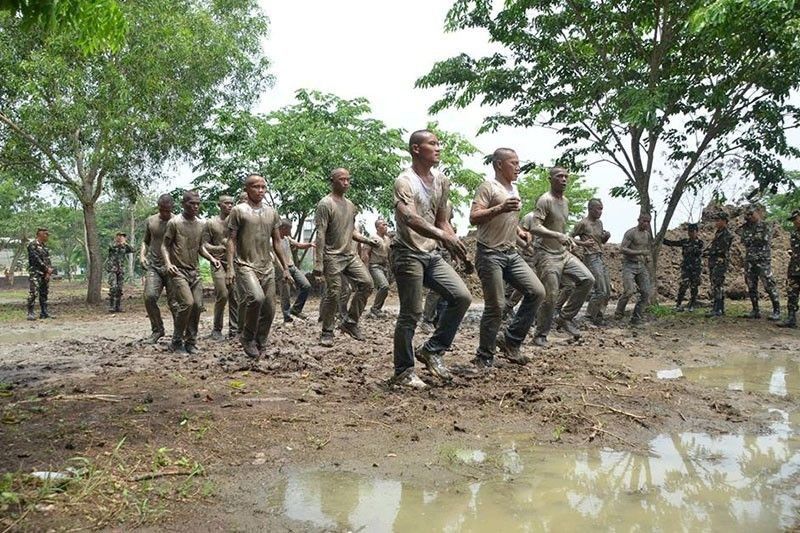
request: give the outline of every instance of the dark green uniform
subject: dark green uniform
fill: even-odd
[[[785,324],[795,328],[796,325],[796,316],[798,309],[798,298],[800,295],[800,230],[796,229],[790,236],[790,259],[787,271],[787,298],[788,318]]]
[[[702,270],[702,263],[703,241],[699,239],[683,238],[685,239],[672,240],[664,238],[662,243],[667,246],[682,248],[681,278],[676,301],[676,306],[680,307],[686,293],[687,289],[690,289],[690,298],[689,309],[692,310],[697,304],[698,288],[701,282]]]
[[[727,226],[717,230],[713,239],[703,254],[708,257],[708,269],[711,288],[711,293],[713,301],[713,309],[712,314],[719,316],[724,314],[724,302],[725,280],[729,262],[729,254],[733,239],[733,235]]]
[[[51,262],[48,248],[37,240],[33,240],[28,246],[29,295],[27,301],[27,308],[29,319],[33,316],[36,297],[38,295],[41,312],[40,313],[40,318],[45,318],[48,316],[47,305],[49,289],[49,285]]]
[[[752,317],[759,317],[758,290],[758,281],[760,277],[773,306],[773,318],[777,320],[780,315],[780,307],[777,288],[771,269],[771,249],[772,225],[762,221],[752,222],[747,221],[739,228],[738,233],[746,251],[745,262],[745,281],[748,289],[748,293],[753,307]]]
[[[108,274],[109,294],[109,311],[117,312],[121,311],[121,300],[123,292],[124,270],[127,255],[134,252],[133,248],[128,244],[115,244],[109,246],[106,264],[106,270]]]

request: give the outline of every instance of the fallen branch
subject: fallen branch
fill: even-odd
[[[151,472],[135,476],[129,479],[135,482],[154,479],[171,476],[200,476],[204,475],[202,470],[164,470],[155,472]]]
[[[601,404],[597,404],[586,402],[585,398],[582,394],[582,399],[584,407],[591,407],[603,409],[629,417],[635,420],[642,420],[648,417],[631,413],[609,406]]]
[[[46,396],[38,398],[19,401],[8,405],[11,407],[22,404],[35,403],[46,401],[75,401],[90,400],[113,403],[118,403],[128,399],[125,397],[109,394],[97,394],[75,395],[66,395],[60,394],[50,397]]]

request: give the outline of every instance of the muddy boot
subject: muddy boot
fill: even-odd
[[[341,331],[347,334],[354,339],[360,341],[365,341],[366,339],[361,332],[359,327],[357,323],[353,322],[345,321],[338,327]]]
[[[797,328],[796,315],[796,311],[792,311],[788,313],[786,320],[777,324],[778,327],[785,328]]]
[[[452,375],[445,365],[441,354],[430,351],[422,345],[415,348],[415,357],[419,362],[423,363],[431,374],[443,381],[448,382],[453,380]]]
[[[697,293],[696,291],[692,291],[691,297],[688,306],[687,310],[690,312],[694,311],[697,307]]]
[[[776,301],[772,302],[773,309],[772,313],[767,319],[771,321],[780,321],[781,318],[780,303]]]
[[[29,308],[27,314],[27,320],[32,321],[38,320],[32,308]]]
[[[157,344],[160,338],[161,338],[166,334],[162,331],[154,331],[150,336],[146,338],[144,342],[147,344]]]
[[[333,347],[334,343],[334,335],[333,331],[329,331],[323,330],[320,336],[319,345],[325,347]]]
[[[519,344],[516,346],[509,344],[503,331],[501,331],[497,338],[497,347],[500,351],[502,356],[512,363],[520,365],[527,365],[531,359],[521,353]]]

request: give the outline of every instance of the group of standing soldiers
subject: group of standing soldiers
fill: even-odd
[[[365,340],[358,325],[372,291],[378,291],[369,316],[381,318],[392,272],[397,283],[400,307],[394,333],[394,383],[417,388],[428,386],[414,374],[415,358],[436,378],[447,381],[453,378],[442,357],[451,345],[472,298],[454,266],[461,264],[467,272],[473,269],[464,246],[451,225],[450,183],[437,167],[442,152],[435,133],[419,129],[408,139],[412,163],[394,182],[395,235],[390,239],[385,220],[376,221],[376,238],[355,229],[356,207],[346,196],[351,178],[347,168],[335,168],[329,176],[331,192],[319,201],[315,212],[316,242],[304,244],[291,239],[291,221],[281,220],[275,209],[265,203],[266,181],[259,175],[248,175],[238,202],[226,195],[218,199],[219,214],[206,221],[199,220],[200,198],[195,191],[184,192],[181,215],[173,215],[173,198],[163,194],[158,201],[158,213],[148,218],[139,258],[145,270],[144,300],[152,331],[148,341],[155,344],[166,333],[157,302],[165,287],[175,327],[169,349],[195,354],[202,293],[198,264],[200,255],[210,262],[216,295],[212,339],[221,340],[225,304],[229,309],[229,338],[237,336],[246,355],[254,359],[264,355],[276,309],[277,286],[281,286],[284,321],[305,317],[303,309],[310,287],[307,277],[293,264],[291,249],[315,248],[313,276],[324,279],[326,289],[320,305],[320,345],[333,347],[338,314],[338,329],[356,340]],[[587,318],[597,325],[605,324],[604,314],[610,295],[610,282],[602,247],[610,238],[600,219],[604,207],[599,199],[589,200],[587,216],[567,235],[569,204],[565,195],[569,172],[560,166],[550,170],[550,189],[537,200],[534,210],[519,219],[521,203],[515,184],[521,169],[516,151],[503,147],[492,154],[494,177],[479,186],[470,210],[470,222],[477,227],[476,267],[485,301],[474,365],[483,371],[494,366],[496,352],[514,364],[525,364],[530,360],[520,349],[531,327],[535,346],[545,347],[553,325],[578,338],[582,334],[576,316],[588,298]],[[705,249],[694,224],[689,225],[688,238],[663,242],[683,249],[682,274],[677,303],[679,310],[689,289],[689,309],[696,307],[702,256],[708,257],[715,316],[724,314],[724,284],[732,238],[724,211],[715,214],[717,233]],[[641,213],[635,226],[625,233],[621,242],[623,291],[616,305],[615,319],[623,318],[629,299],[639,293],[630,321],[639,323],[652,289],[648,264],[653,244],[649,213]],[[745,274],[753,308],[750,317],[759,318],[757,280],[761,278],[773,303],[772,320],[780,319],[780,305],[770,267],[770,230],[762,220],[762,210],[752,206],[739,233],[746,250]],[[46,249],[47,231],[42,227],[30,247],[31,291],[41,293],[42,316],[47,316],[46,284],[52,271]],[[800,210],[790,216],[797,230],[791,236],[792,256],[789,267],[789,315],[782,325],[795,327],[800,273]],[[120,311],[122,261],[132,250],[120,233],[109,251],[110,311]],[[414,347],[413,338],[422,314],[426,287],[441,301],[431,337]],[[291,305],[288,290],[298,287],[298,299]],[[582,260],[572,253],[582,247]],[[357,243],[367,249],[359,255]]]

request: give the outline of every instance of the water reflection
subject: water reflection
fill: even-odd
[[[751,357],[732,357],[723,365],[714,367],[684,368],[683,372],[687,379],[707,385],[741,391],[765,392],[778,396],[796,395],[800,394],[800,363],[792,359],[788,354]]]
[[[750,436],[691,433],[658,436],[650,442],[650,456],[610,450],[564,451],[537,448],[520,450],[517,442],[508,442],[495,452],[485,451],[486,461],[500,466],[504,474],[483,480],[439,487],[420,487],[397,480],[382,480],[348,474],[314,471],[293,473],[272,494],[270,503],[288,517],[319,529],[362,531],[493,531],[565,531],[595,529],[622,531],[676,530],[693,531],[739,530],[770,531],[792,526],[800,511],[800,448],[787,413],[773,409],[776,420],[769,435]]]

